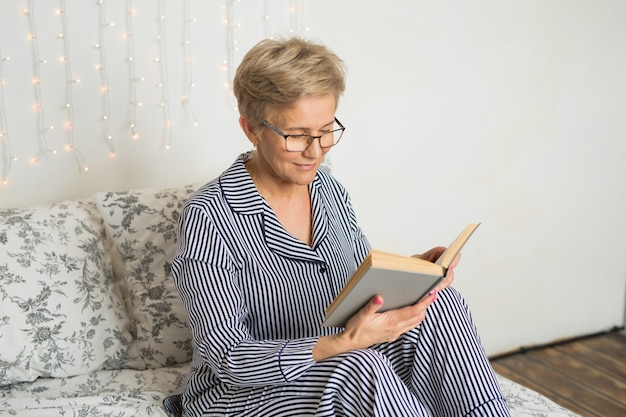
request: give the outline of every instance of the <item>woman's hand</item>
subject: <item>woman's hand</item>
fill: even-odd
[[[377,343],[388,342],[396,340],[403,334],[417,327],[426,317],[427,308],[436,300],[437,294],[434,289],[422,300],[413,305],[380,313],[376,311],[383,307],[384,301],[382,296],[378,295],[374,297],[348,321],[342,336],[351,349],[365,348]]]
[[[412,255],[412,257],[414,257],[426,260],[430,262],[435,263],[440,256],[445,252],[446,248],[441,246],[437,246],[421,254]]]
[[[380,313],[376,312],[383,306],[384,299],[379,295],[375,296],[348,321],[344,331],[333,335],[320,337],[312,352],[314,360],[320,361],[347,351],[358,349],[363,349],[378,343],[393,341],[408,331],[418,326],[426,316],[426,310],[437,298],[436,290],[435,289],[422,300],[413,305]]]
[[[451,285],[454,280],[454,269],[458,264],[461,258],[461,254],[459,252],[449,267],[445,279],[435,288],[438,292],[446,288]],[[447,249],[444,247],[435,247],[426,252],[422,254],[414,255],[412,256],[415,257],[420,258],[434,263],[443,253]]]

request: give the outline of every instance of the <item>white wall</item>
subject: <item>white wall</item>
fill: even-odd
[[[19,207],[89,195],[96,190],[170,186],[209,180],[250,147],[238,128],[234,101],[224,84],[246,49],[265,36],[292,32],[325,42],[344,58],[349,68],[348,89],[336,116],[348,127],[343,142],[329,154],[333,171],[350,190],[361,222],[374,247],[410,254],[450,241],[471,220],[483,223],[464,251],[455,284],[467,296],[489,354],[623,326],[626,267],[626,67],[626,3],[619,0],[523,1],[333,1],[329,0],[205,1],[103,0],[102,4],[77,0],[36,2],[29,17],[22,12],[31,2],[24,0],[4,0],[0,8],[0,79],[0,130],[9,132],[0,142],[0,167],[8,176],[0,191],[0,207]],[[195,83],[188,106],[180,104],[190,82]],[[231,45],[225,20],[229,10],[232,16]],[[36,42],[29,41],[31,16],[35,22]],[[44,152],[38,163],[28,162],[47,148],[58,153]],[[47,63],[36,63],[33,45]],[[139,139],[133,139],[129,125],[134,122]],[[63,150],[72,141],[79,154]],[[96,70],[104,51],[105,71]],[[32,82],[36,71],[40,73],[39,87]],[[74,122],[71,132],[63,128],[69,119]],[[41,100],[41,111],[33,110],[33,103]],[[109,94],[100,92],[105,79]],[[7,170],[9,155],[17,158]],[[113,142],[116,157],[108,156]],[[65,4],[65,14],[54,13]],[[89,171],[78,173],[84,162]],[[162,146],[171,137],[171,149]],[[165,51],[164,61],[154,62]]]

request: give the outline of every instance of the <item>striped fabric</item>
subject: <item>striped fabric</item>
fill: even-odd
[[[347,191],[333,178],[321,169],[310,186],[313,215],[313,243],[310,247],[287,233],[269,206],[257,191],[243,163],[252,155],[246,152],[218,178],[197,190],[180,215],[176,256],[172,264],[173,275],[189,320],[195,348],[191,372],[181,395],[168,398],[164,405],[173,411],[181,407],[185,416],[466,416],[507,416],[507,410],[463,299],[452,289],[445,290],[430,309],[423,324],[396,341],[346,353],[318,363],[312,358],[312,350],[319,336],[331,334],[342,329],[321,327],[324,311],[371,248],[358,225]]]

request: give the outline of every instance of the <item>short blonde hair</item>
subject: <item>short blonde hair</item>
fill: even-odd
[[[343,61],[326,46],[296,37],[284,39],[266,39],[256,44],[244,57],[235,74],[233,87],[240,114],[246,116],[253,125],[259,125],[275,109],[292,107],[299,99],[307,96],[331,94],[337,103],[345,88],[345,67]]]

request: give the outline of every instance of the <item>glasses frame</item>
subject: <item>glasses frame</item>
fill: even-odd
[[[311,146],[315,139],[318,139],[321,149],[327,149],[338,144],[342,137],[345,130],[345,128],[339,120],[335,116],[334,121],[339,125],[339,129],[335,129],[329,132],[324,133],[320,135],[298,134],[286,134],[276,127],[271,124],[265,120],[261,122],[262,125],[270,129],[280,136],[284,138],[285,142],[285,149],[289,152],[303,152],[307,150]],[[293,137],[298,138],[308,137],[307,146],[302,150],[290,150],[287,145],[287,141],[289,137]],[[341,132],[338,140],[329,146],[322,146],[321,141],[322,136],[330,134],[334,134],[337,132]]]

